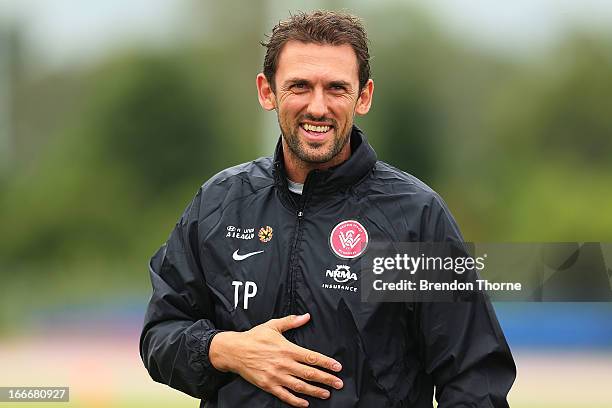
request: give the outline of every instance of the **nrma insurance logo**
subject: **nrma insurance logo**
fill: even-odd
[[[343,290],[353,292],[357,292],[357,286],[353,286],[353,282],[357,281],[357,276],[355,272],[351,272],[349,265],[336,265],[336,269],[327,269],[325,273],[325,277],[333,279],[334,283],[323,283],[322,288],[326,289],[330,289]]]
[[[332,270],[328,269],[326,272],[326,277],[333,278],[336,282],[341,283],[345,283],[351,280],[356,281],[357,278],[355,273],[350,272],[350,267],[346,265],[336,265],[336,269]]]

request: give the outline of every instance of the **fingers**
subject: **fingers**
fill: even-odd
[[[281,386],[276,386],[270,389],[270,393],[271,393],[280,399],[284,402],[292,406],[297,407],[308,407],[309,403],[305,400],[297,397],[283,387]]]
[[[343,383],[341,379],[333,375],[308,365],[302,364],[296,362],[289,367],[289,370],[292,375],[299,378],[310,382],[314,382],[326,385],[336,389],[340,389],[343,387]],[[321,395],[315,395],[305,392],[309,395],[321,398]]]
[[[294,377],[289,377],[288,383],[284,385],[287,388],[298,393],[303,394],[322,399],[326,399],[330,397],[330,393],[328,390],[314,386],[298,378]]]
[[[311,314],[307,313],[302,315],[292,315],[286,316],[282,318],[269,320],[266,324],[274,328],[280,332],[282,332],[302,326],[310,320],[310,315]]]
[[[296,361],[313,366],[318,366],[334,372],[339,372],[342,368],[341,364],[337,361],[320,353],[295,345],[294,346],[292,352],[293,352],[292,356]]]

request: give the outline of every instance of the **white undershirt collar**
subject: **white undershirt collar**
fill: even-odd
[[[288,189],[292,192],[297,194],[302,195],[303,189],[304,184],[295,182],[287,178],[288,185]]]

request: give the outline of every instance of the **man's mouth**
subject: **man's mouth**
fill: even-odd
[[[305,136],[307,141],[311,143],[320,143],[329,138],[333,129],[332,125],[325,124],[321,124],[301,123],[300,127]]]
[[[301,126],[304,130],[311,132],[318,133],[325,133],[329,131],[332,127],[328,125],[314,125],[306,123],[302,123]]]

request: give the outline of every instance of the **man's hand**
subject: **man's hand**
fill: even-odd
[[[290,315],[279,319],[272,319],[245,332],[221,332],[214,337],[210,345],[209,356],[212,366],[221,371],[230,371],[236,373],[249,382],[274,395],[283,401],[295,407],[307,407],[309,402],[295,396],[291,391],[324,399],[330,396],[330,391],[310,384],[304,380],[327,385],[339,390],[344,385],[339,378],[315,367],[316,366],[337,372],[343,367],[338,362],[322,354],[296,345],[285,339],[282,332],[302,326],[310,320],[309,313],[299,316]]]

